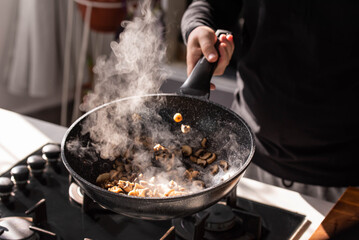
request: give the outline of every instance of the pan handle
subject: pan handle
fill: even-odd
[[[210,82],[214,71],[217,65],[217,61],[213,63],[208,62],[204,55],[197,63],[194,68],[192,72],[183,84],[179,89],[178,93],[181,95],[182,94],[197,96],[204,97],[209,99],[210,91]],[[216,36],[218,37],[222,34],[230,34],[230,32],[226,30],[218,29],[216,32]],[[219,41],[218,38],[215,46],[218,52]]]

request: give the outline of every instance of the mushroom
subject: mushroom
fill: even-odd
[[[194,170],[190,172],[192,177],[193,178],[197,178],[199,175],[199,171]]]
[[[201,142],[201,146],[204,148],[207,148],[207,138],[203,138]]]
[[[190,181],[192,181],[192,175],[190,171],[186,170],[183,175],[185,179],[186,179]]]
[[[181,126],[181,130],[183,133],[187,133],[190,132],[191,128],[189,125],[186,125],[182,124]]]
[[[224,170],[227,170],[228,169],[228,165],[227,161],[221,160],[219,163],[220,167]]]
[[[205,167],[207,163],[207,161],[199,158],[198,160],[197,158],[197,164],[202,166]]]
[[[182,152],[184,156],[190,156],[192,153],[192,148],[188,145],[183,145],[181,149],[182,149]]]
[[[102,183],[109,180],[110,178],[110,173],[104,173],[102,174],[101,174],[97,177],[96,182],[97,183]]]
[[[111,170],[109,173],[110,177],[111,180],[115,180],[119,179],[120,174],[121,173],[115,170]]]
[[[218,173],[219,169],[218,165],[216,163],[214,166],[213,164],[210,168],[210,171],[212,175],[214,175]]]
[[[208,152],[206,152],[199,157],[204,160],[205,160],[211,157],[212,155],[212,153]]]
[[[120,180],[119,182],[118,180],[118,186],[122,188],[124,191],[128,193],[129,192],[133,190],[134,185],[135,184],[128,181],[124,181]]]
[[[108,189],[108,190],[115,193],[123,193],[123,191],[120,187],[116,186],[114,186]]]
[[[195,163],[197,163],[198,158],[194,156],[190,156],[190,160]]]
[[[194,154],[195,157],[199,157],[203,154],[205,150],[204,149],[201,149],[197,150]]]
[[[212,153],[210,157],[206,159],[207,163],[209,164],[213,163],[216,159],[216,157],[217,157],[215,153]]]
[[[138,192],[138,196],[141,197],[146,197],[147,193],[149,192],[149,188],[145,188],[143,189],[139,189]]]
[[[165,146],[164,148],[161,144],[156,144],[153,148],[153,150],[157,152],[158,151],[163,150],[161,151],[165,150]]]

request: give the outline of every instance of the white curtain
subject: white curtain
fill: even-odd
[[[61,86],[63,66],[64,44],[65,39],[67,7],[68,2],[74,4],[72,0],[1,0],[0,11],[0,16],[7,15],[6,19],[7,23],[5,27],[0,29],[1,36],[0,41],[0,76],[2,85],[6,87],[11,94],[34,97],[45,97],[54,94],[55,91],[61,91]],[[73,25],[72,51],[71,66],[71,77],[70,82],[74,82],[77,69],[76,67],[78,60],[81,41],[83,23],[78,10],[75,6],[75,17]],[[114,33],[104,34],[91,32],[88,54],[95,61],[98,55],[108,54],[110,50],[109,44],[115,37]],[[84,68],[84,81],[88,76],[88,68]],[[5,25],[3,21],[0,26]]]

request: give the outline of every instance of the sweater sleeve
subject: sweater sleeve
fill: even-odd
[[[222,1],[214,0],[198,0],[194,1],[189,5],[182,18],[181,25],[182,36],[185,43],[187,43],[188,37],[192,30],[199,26],[208,26],[215,30],[218,29],[225,29],[231,31],[235,29],[236,24],[238,24],[242,4],[242,0],[220,0]]]

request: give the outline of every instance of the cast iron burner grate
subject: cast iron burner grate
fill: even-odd
[[[217,204],[203,211],[192,216],[180,219],[176,219],[172,221],[178,235],[184,239],[204,239],[208,240],[223,239],[260,239],[261,233],[261,216],[253,215],[247,212],[238,210],[222,204]]]

